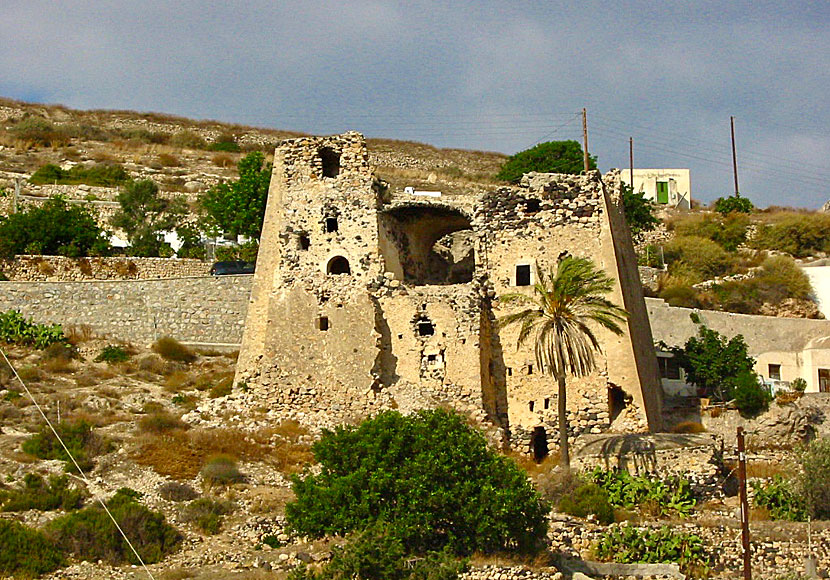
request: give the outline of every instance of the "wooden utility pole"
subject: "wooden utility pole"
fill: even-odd
[[[587,173],[589,170],[589,162],[588,143],[587,120],[587,115],[586,108],[582,108],[582,113],[583,135],[583,150],[584,171]]]
[[[737,427],[738,462],[739,488],[740,509],[743,553],[743,576],[744,580],[751,580],[751,552],[749,526],[749,514],[746,483],[747,478],[746,473],[746,461],[744,432],[742,427]]]
[[[633,170],[634,172],[633,155],[633,139],[631,136],[629,139],[629,146],[630,168],[630,183],[632,194],[634,191],[634,177]]]
[[[740,196],[739,192],[738,179],[737,167],[736,152],[735,137],[734,126],[734,117],[730,115],[731,135],[732,153],[735,194],[736,198]]]

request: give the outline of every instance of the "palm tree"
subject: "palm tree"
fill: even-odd
[[[570,469],[570,463],[566,413],[566,374],[579,378],[590,373],[596,368],[594,352],[602,349],[589,324],[595,324],[619,335],[623,333],[620,323],[626,320],[628,313],[604,297],[611,291],[614,281],[588,259],[566,256],[547,275],[539,270],[533,296],[517,293],[502,295],[498,300],[504,304],[530,305],[525,309],[502,317],[498,320],[500,328],[520,323],[517,348],[524,344],[531,335],[535,335],[535,361],[541,372],[554,376],[558,383],[558,413],[560,452],[560,466]]]

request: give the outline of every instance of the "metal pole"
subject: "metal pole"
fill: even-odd
[[[13,197],[12,210],[12,214],[17,213],[20,194],[20,182],[21,182],[20,178],[15,179],[15,184]]]
[[[584,171],[587,173],[589,170],[589,162],[588,143],[587,120],[587,113],[585,107],[582,111],[583,133],[583,144],[584,150],[583,155],[584,167]]]
[[[734,117],[730,116],[732,152],[733,162],[734,183],[735,189],[735,197],[739,197],[738,175],[737,171],[736,150],[735,140],[734,123]]]
[[[630,168],[630,184],[632,193],[634,193],[634,177],[633,173],[634,169],[633,160],[633,139],[631,136],[629,139],[629,146]]]
[[[746,482],[746,458],[745,449],[744,432],[742,427],[737,427],[737,434],[738,458],[738,467],[740,494],[740,506],[743,552],[743,574],[744,580],[751,580],[750,538],[749,525],[749,515]]]

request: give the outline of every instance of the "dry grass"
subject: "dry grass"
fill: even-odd
[[[182,165],[181,161],[178,156],[171,153],[160,153],[157,158],[159,163],[164,167],[178,167]]]
[[[92,340],[95,336],[91,326],[87,324],[74,325],[74,324],[64,325],[63,330],[68,342],[73,345],[77,345]]]
[[[706,429],[701,423],[692,421],[684,421],[677,424],[671,428],[671,433],[689,434],[690,433],[699,433],[706,432]]]
[[[227,168],[233,167],[235,164],[234,158],[227,154],[217,154],[212,157],[211,161],[214,165],[218,167]]]

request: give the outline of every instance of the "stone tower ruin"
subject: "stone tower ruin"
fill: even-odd
[[[633,248],[619,207],[620,185],[618,173],[577,175],[528,174],[519,185],[477,195],[451,195],[410,190],[392,191],[373,176],[363,136],[351,131],[341,135],[288,140],[277,146],[250,306],[236,375],[273,413],[319,427],[352,421],[387,407],[405,411],[447,404],[500,428],[514,446],[541,453],[556,436],[556,381],[534,369],[532,345],[516,349],[516,329],[499,329],[495,320],[505,312],[496,299],[502,293],[532,290],[538,268],[548,270],[564,253],[591,258],[617,281],[611,298],[631,313],[624,336],[618,337],[604,330],[597,331],[603,350],[596,374],[569,382],[569,417],[573,434],[661,428],[660,381]]]

